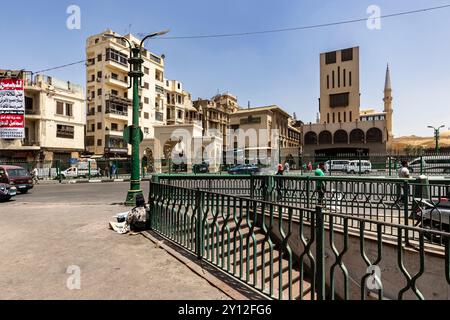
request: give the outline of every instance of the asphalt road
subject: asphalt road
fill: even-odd
[[[49,184],[38,184],[27,194],[19,194],[15,197],[15,201],[39,203],[70,203],[115,204],[124,203],[130,184],[129,182],[116,182],[114,183],[88,183],[66,184],[53,183]],[[148,198],[149,182],[142,182],[141,184],[146,200]]]

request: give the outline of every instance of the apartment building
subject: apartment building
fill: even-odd
[[[227,92],[228,93],[218,94],[210,99],[198,99],[193,102],[193,107],[198,111],[198,118],[201,122],[203,129],[203,136],[212,135],[220,136],[223,140],[223,152],[226,152],[226,147],[228,143],[227,130],[230,125],[230,116],[239,110],[237,97]]]
[[[132,91],[128,74],[130,66],[128,62],[129,56],[129,49],[126,42],[120,39],[104,37],[106,33],[120,36],[111,30],[106,30],[105,32],[89,37],[86,44],[86,54],[88,62],[86,66],[87,86],[87,113],[86,148],[89,153],[108,157],[127,156],[131,151],[131,147],[126,144],[123,139],[123,129],[132,124]],[[144,134],[144,139],[151,139],[154,135],[154,126],[165,124],[167,119],[166,92],[167,83],[164,78],[164,56],[159,56],[144,49],[142,53],[143,62],[143,70],[142,86],[139,90],[140,104],[139,124]],[[140,39],[129,34],[124,37],[134,45],[140,43]]]
[[[289,156],[297,158],[299,154],[301,131],[293,126],[293,120],[290,115],[279,106],[273,105],[269,106],[241,109],[230,115],[230,129],[234,131],[240,130],[245,136],[245,140],[239,142],[239,136],[235,135],[228,138],[232,139],[227,149],[229,154],[232,150],[236,157],[243,156],[247,161],[254,162],[261,161],[266,157],[270,158],[277,163],[284,160]],[[281,155],[281,159],[277,159]]]
[[[71,158],[78,158],[85,147],[84,142],[86,118],[85,95],[83,87],[74,83],[43,75],[38,75],[34,77],[29,73],[19,73],[19,77],[24,79],[25,109],[25,139],[0,139],[0,160],[27,161],[45,161],[60,160],[66,162]]]
[[[199,123],[199,114],[197,110],[193,106],[191,94],[183,89],[183,84],[176,80],[165,80],[166,102],[167,108],[166,106],[167,116],[166,115],[167,122],[166,120],[167,125],[184,124]]]
[[[361,153],[366,155],[371,154],[382,154],[389,150],[393,138],[392,127],[392,92],[389,66],[386,71],[384,93],[384,110],[378,112],[373,109],[360,110],[360,70],[359,47],[354,47],[320,54],[320,97],[319,108],[320,116],[315,123],[309,123],[301,125],[303,148],[303,153],[306,157],[325,156],[323,157],[334,156],[341,154],[354,155]]]

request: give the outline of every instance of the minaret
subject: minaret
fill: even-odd
[[[390,73],[389,64],[387,65],[385,81],[384,94],[384,111],[386,115],[386,123],[387,137],[388,147],[392,142],[393,137],[392,126],[392,114],[393,116],[392,102],[393,98],[392,97],[392,89],[391,84]]]

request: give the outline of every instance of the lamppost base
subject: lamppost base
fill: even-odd
[[[139,195],[143,195],[143,191],[141,190],[129,190],[127,194],[126,200],[125,203],[126,206],[136,206],[136,196]]]

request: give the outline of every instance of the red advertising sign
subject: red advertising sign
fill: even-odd
[[[25,138],[24,132],[25,122],[25,108],[24,85],[23,80],[19,79],[0,79],[0,139],[21,139]]]

